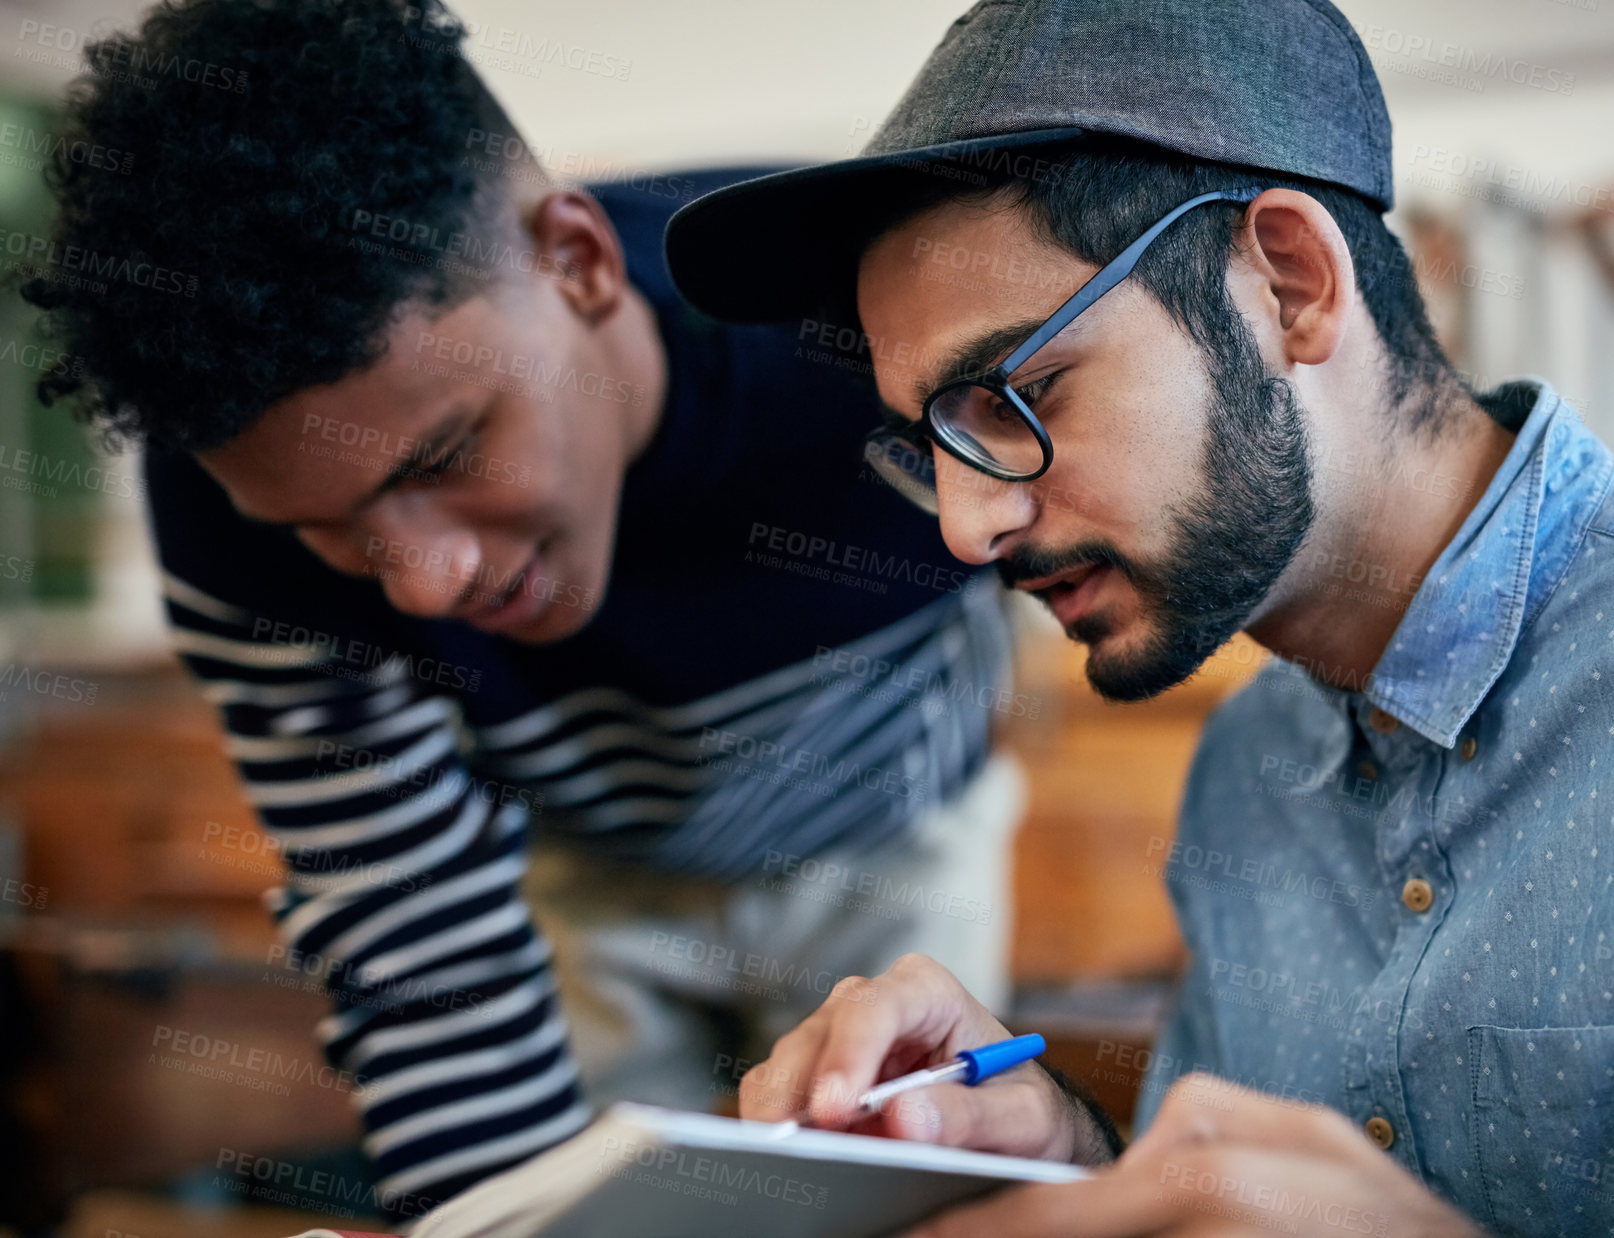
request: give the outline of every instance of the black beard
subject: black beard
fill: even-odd
[[[1105,655],[1096,647],[1113,629],[1101,614],[1088,614],[1070,626],[1067,635],[1090,646],[1086,674],[1099,694],[1116,702],[1147,699],[1187,679],[1243,626],[1291,561],[1313,522],[1312,476],[1304,414],[1288,383],[1267,375],[1248,333],[1239,323],[1241,339],[1211,366],[1215,394],[1201,467],[1204,494],[1173,515],[1174,535],[1165,561],[1157,565],[1136,564],[1107,543],[1088,543],[1055,553],[1025,547],[997,563],[1005,584],[1052,576],[1086,564],[1110,565],[1125,575],[1139,593],[1154,627],[1142,649]]]

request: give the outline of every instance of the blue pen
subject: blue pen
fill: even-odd
[[[946,1063],[907,1074],[878,1085],[862,1094],[858,1101],[859,1109],[875,1113],[891,1098],[913,1089],[950,1081],[960,1081],[971,1086],[1042,1054],[1046,1047],[1044,1039],[1040,1034],[1027,1034],[971,1050],[961,1051],[956,1058]]]

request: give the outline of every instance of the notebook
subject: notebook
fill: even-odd
[[[574,1138],[472,1188],[426,1216],[412,1231],[412,1238],[744,1238],[868,1238],[893,1233],[937,1211],[1014,1182],[1070,1182],[1088,1176],[1076,1166],[901,1141],[619,1103]]]

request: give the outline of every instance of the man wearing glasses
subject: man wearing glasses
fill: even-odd
[[[1016,1190],[934,1221],[924,1234],[1088,1235],[1301,1232],[1471,1234],[1484,1225],[1522,1234],[1602,1233],[1614,1219],[1605,1176],[1614,1129],[1606,1101],[1614,1074],[1614,832],[1601,786],[1614,700],[1603,671],[1614,630],[1614,456],[1544,382],[1467,390],[1434,341],[1406,255],[1380,218],[1392,199],[1389,118],[1363,47],[1327,0],[1273,0],[1258,12],[1234,0],[990,0],[957,21],[862,158],[730,187],[680,212],[668,235],[673,274],[696,305],[743,322],[856,306],[890,424],[869,440],[868,460],[938,518],[950,549],[1042,599],[1087,653],[1090,680],[1112,699],[1140,699],[1180,683],[1241,628],[1274,653],[1268,667],[1206,724],[1166,871],[1193,960],[1140,1097],[1141,1139],[1091,1181]],[[1007,1034],[938,962],[908,957],[874,980],[854,980],[779,1044],[741,1089],[746,1116],[780,1118],[804,1101],[821,1124],[849,1122],[851,1098],[881,1077]],[[1110,1160],[1100,1126],[1037,1066],[972,1089],[941,1084],[861,1129],[1056,1159]],[[935,277],[930,260],[942,252],[992,274],[970,286]]]

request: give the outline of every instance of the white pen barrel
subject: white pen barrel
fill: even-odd
[[[889,1081],[865,1092],[859,1101],[859,1108],[869,1111],[877,1111],[887,1100],[911,1090],[947,1081],[966,1074],[970,1063],[961,1059],[950,1062],[938,1067],[920,1070]]]

